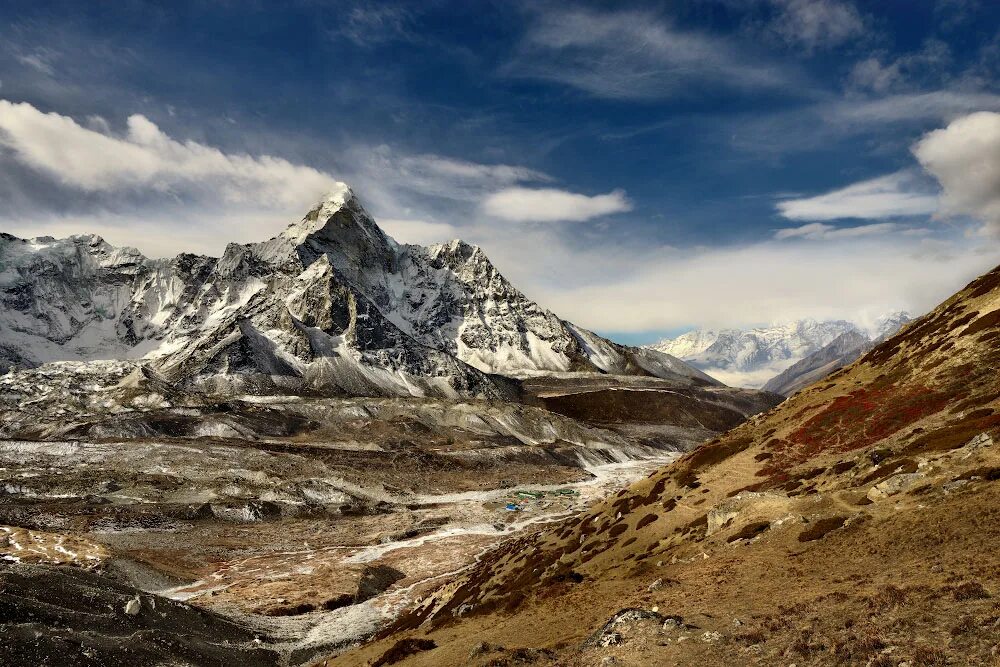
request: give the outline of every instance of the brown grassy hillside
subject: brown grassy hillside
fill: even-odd
[[[374,663],[412,665],[741,665],[1000,665],[1000,447],[992,441],[1000,437],[1000,268],[979,278],[935,310],[853,364],[579,516],[532,535],[506,542],[410,611],[377,642],[329,661],[332,666]]]

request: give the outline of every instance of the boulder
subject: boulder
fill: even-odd
[[[887,478],[873,486],[867,494],[867,498],[872,501],[878,501],[900,493],[912,487],[926,476],[922,473],[901,473]]]

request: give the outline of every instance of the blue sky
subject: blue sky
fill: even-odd
[[[0,229],[24,236],[93,232],[159,257],[186,250],[218,254],[227,242],[265,239],[302,214],[333,179],[347,181],[387,230],[401,241],[428,243],[458,236],[480,244],[515,284],[558,314],[628,342],[644,342],[696,326],[743,326],[808,316],[870,320],[888,308],[924,310],[1000,259],[995,233],[1000,227],[1000,4],[989,0],[698,0],[645,3],[468,2],[364,3],[305,1],[295,2],[0,2]]]

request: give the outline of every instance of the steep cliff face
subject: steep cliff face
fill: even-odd
[[[657,376],[686,384],[714,384],[710,378],[667,354],[619,346],[564,321],[524,296],[499,273],[480,248],[459,241],[428,247],[397,244],[382,231],[347,186],[341,186],[275,238],[257,244],[229,244],[221,259],[185,254],[169,260],[149,260],[132,248],[115,248],[97,236],[25,239],[0,235],[0,370],[34,367],[44,362],[139,359],[166,379],[217,392],[264,393],[275,392],[510,397],[511,385],[498,377],[574,371]]]

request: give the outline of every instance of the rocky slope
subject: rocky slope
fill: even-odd
[[[849,366],[576,517],[500,546],[410,611],[382,640],[330,662],[339,666],[398,656],[405,665],[568,664],[581,665],[730,664],[993,665],[999,653],[996,597],[1000,592],[1000,451],[995,443],[1000,429],[1000,267],[980,279]]]
[[[766,381],[795,363],[819,351],[844,334],[858,334],[874,341],[894,332],[910,318],[905,312],[894,312],[881,317],[870,330],[844,320],[819,321],[808,319],[773,326],[749,329],[698,330],[654,344],[651,348],[680,358],[720,380],[733,386],[762,387]]]
[[[281,663],[279,654],[263,645],[261,631],[185,604],[145,594],[134,588],[83,570],[35,565],[16,565],[0,569],[0,615],[5,627],[0,636],[0,660],[7,665],[48,665],[71,664],[90,667],[126,667],[135,665],[174,664],[223,665],[236,663],[250,667],[275,667]]]
[[[762,388],[767,391],[789,396],[860,358],[865,353],[894,334],[912,319],[905,313],[897,313],[880,319],[874,331],[874,339],[865,332],[859,331],[848,331],[835,339],[827,345],[790,366],[767,382]]]
[[[590,372],[652,376],[708,385],[714,381],[668,354],[620,346],[562,320],[523,296],[496,269],[480,249],[459,241],[428,247],[400,245],[384,234],[347,186],[340,187],[276,238],[256,244],[230,244],[221,258],[181,255],[170,260],[148,260],[133,248],[115,248],[96,236],[24,239],[0,234],[0,370],[34,367],[45,362],[136,358],[166,381],[215,393],[260,393],[512,397],[512,386],[495,375],[520,376],[543,372]]]

